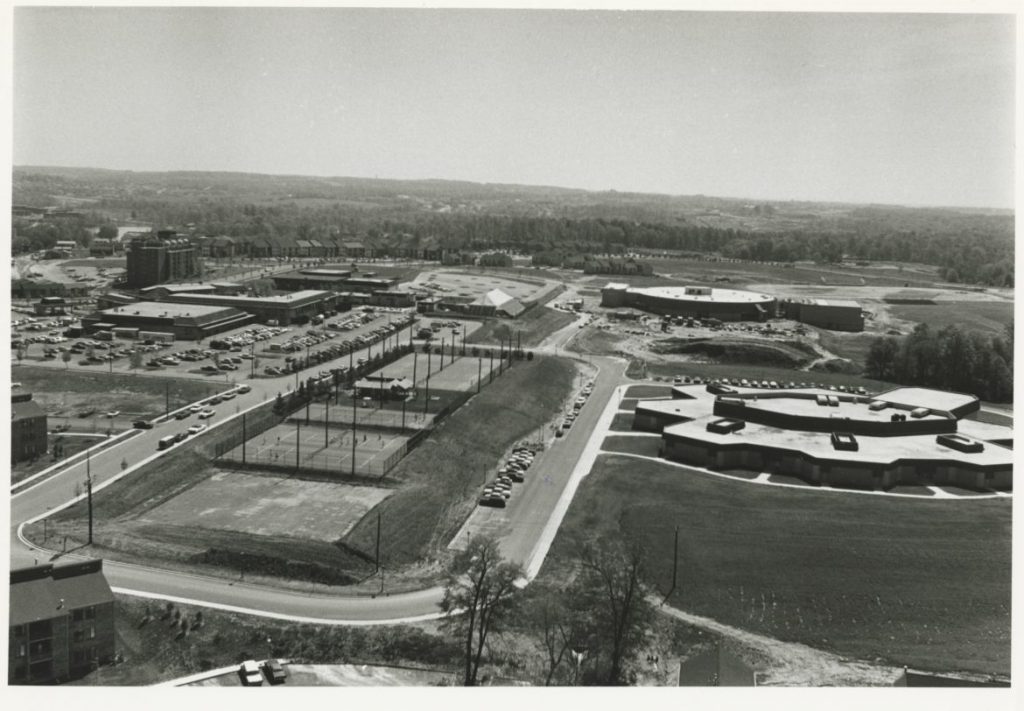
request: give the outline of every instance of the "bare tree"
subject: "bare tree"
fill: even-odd
[[[496,540],[483,536],[477,536],[471,540],[467,548],[455,557],[448,569],[445,593],[440,608],[449,615],[443,623],[464,641],[464,685],[470,686],[476,685],[480,665],[489,635],[500,631],[513,608],[513,598],[517,590],[515,583],[524,573],[518,565],[505,561],[500,554]]]
[[[609,662],[606,684],[621,684],[626,682],[626,665],[631,655],[640,645],[651,622],[652,610],[646,599],[642,581],[643,569],[643,554],[638,544],[606,537],[584,546],[581,555],[582,572],[580,584],[593,598],[593,613],[600,640],[608,656]]]

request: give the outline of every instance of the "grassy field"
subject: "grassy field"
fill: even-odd
[[[795,368],[807,365],[817,356],[816,352],[808,345],[799,341],[760,341],[716,336],[712,338],[664,338],[651,341],[651,349],[654,353],[665,354],[683,354],[710,359],[721,363],[744,364],[768,364],[776,367]]]
[[[382,556],[388,565],[409,564],[446,546],[473,508],[478,491],[507,448],[541,426],[560,410],[573,382],[574,369],[569,361],[553,358],[538,358],[532,361],[520,361],[444,422],[429,439],[411,452],[388,476],[405,481],[398,491],[368,514],[344,540],[356,550],[374,551],[377,511],[382,515]]]
[[[33,397],[51,417],[73,417],[84,409],[94,409],[98,411],[119,410],[129,415],[147,418],[163,414],[168,394],[171,409],[193,402],[225,389],[224,382],[215,383],[183,378],[168,378],[119,374],[115,376],[105,372],[85,373],[78,371],[66,372],[28,366],[17,366],[12,369],[12,380],[20,382],[24,390],[33,393]]]
[[[484,322],[483,326],[467,338],[467,343],[498,345],[503,335],[507,343],[508,333],[512,333],[516,343],[520,343],[524,349],[536,346],[548,336],[572,322],[575,316],[563,311],[539,306],[525,312],[522,316],[514,320],[492,319]]]
[[[935,283],[932,277],[919,273],[905,272],[900,274],[897,270],[847,265],[818,265],[803,263],[789,267],[777,264],[715,262],[669,258],[652,260],[656,274],[664,274],[691,283],[695,281],[714,283],[724,287],[737,286],[741,287],[753,283],[782,283],[844,285],[901,286],[908,283],[914,286],[930,286]]]
[[[612,435],[606,437],[600,447],[606,451],[657,457],[659,453],[662,440],[660,436],[618,436]]]
[[[656,385],[636,385],[628,387],[625,393],[625,397],[638,399],[657,398],[666,398],[671,397],[672,392],[671,387]]]
[[[633,413],[625,413],[621,412],[614,415],[610,428],[611,431],[620,432],[627,431],[633,431],[632,425],[634,417]]]
[[[582,329],[569,343],[566,349],[579,353],[598,355],[614,355],[618,353],[623,338],[611,332],[589,327]]]
[[[1004,674],[1010,673],[1011,501],[1000,499],[960,501],[848,495],[767,487],[726,480],[660,463],[612,455],[600,457],[574,499],[540,576],[557,578],[572,561],[575,542],[608,531],[637,539],[648,552],[649,580],[663,595],[670,590],[674,528],[680,527],[679,584],[670,600],[675,606],[737,627],[858,658],[939,671],[961,670]]]
[[[889,305],[890,313],[897,318],[920,323],[928,323],[933,330],[938,330],[948,325],[956,325],[965,330],[970,330],[993,334],[1001,334],[1005,326],[1014,322],[1014,304],[1006,302],[971,301],[973,302],[939,302],[934,305]]]

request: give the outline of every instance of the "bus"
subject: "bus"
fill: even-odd
[[[174,445],[177,441],[177,435],[170,435],[160,439],[158,443],[158,450],[164,450]]]

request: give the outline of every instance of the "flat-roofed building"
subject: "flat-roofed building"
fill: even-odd
[[[46,564],[10,571],[8,680],[12,684],[51,684],[79,677],[104,664],[112,662],[116,654],[114,597],[102,571],[102,560],[89,560],[81,562],[58,565]]]
[[[805,301],[791,301],[783,302],[782,312],[785,317],[810,325],[831,330],[859,332],[864,330],[864,321],[863,310],[858,302],[850,300],[812,299]]]
[[[194,303],[178,303],[167,301],[142,301],[97,311],[82,319],[82,327],[86,334],[116,329],[137,329],[141,332],[173,333],[177,340],[200,340],[244,325],[253,321],[253,316],[239,309],[228,306],[213,306]]]
[[[714,288],[706,286],[631,287],[623,283],[608,283],[602,290],[602,306],[612,308],[631,306],[651,313],[686,316],[698,318],[714,318],[725,321],[757,320],[761,321],[775,316],[776,300],[772,296],[743,290]]]
[[[673,399],[640,401],[636,406],[633,428],[662,433],[662,455],[676,461],[718,469],[742,469],[796,476],[814,484],[869,489],[887,489],[904,484],[947,485],[976,489],[1012,489],[1012,428],[962,418],[978,409],[974,396],[922,388],[898,388],[871,397],[810,388],[770,390],[736,387],[731,393],[717,394],[702,386],[673,387]],[[720,426],[723,422],[743,424],[739,426]]]
[[[315,290],[304,290],[287,294],[261,297],[208,294],[175,294],[167,297],[162,303],[216,306],[236,309],[249,314],[260,323],[275,323],[279,325],[287,325],[295,323],[306,323],[314,316],[336,311],[337,295],[331,291]]]

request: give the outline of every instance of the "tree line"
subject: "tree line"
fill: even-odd
[[[974,331],[965,331],[954,324],[935,331],[926,324],[918,324],[911,333],[901,338],[888,336],[875,339],[870,346],[865,365],[867,375],[873,378],[908,385],[921,385],[972,394],[984,400],[994,402],[1013,402],[1013,325],[1009,323],[1003,334],[991,336]]]

